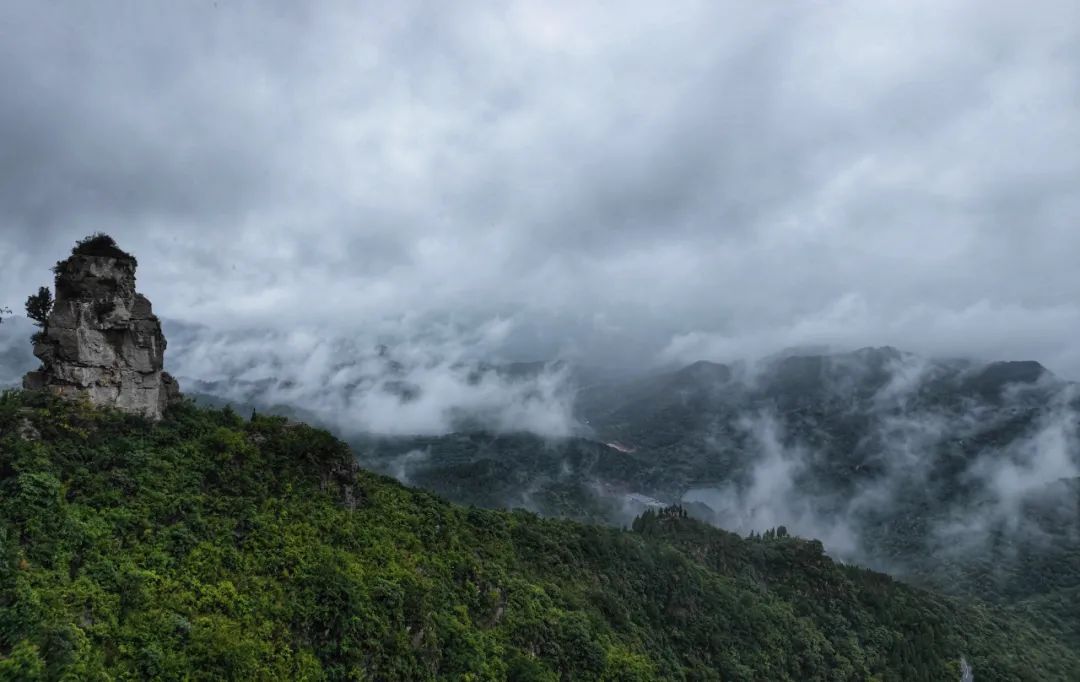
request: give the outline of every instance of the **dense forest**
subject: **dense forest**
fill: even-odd
[[[963,657],[984,680],[1067,680],[1080,678],[1080,654],[1035,623],[978,602],[934,595],[861,568],[837,564],[824,555],[820,542],[792,537],[782,528],[744,539],[693,520],[679,507],[645,513],[627,530],[455,505],[355,467],[352,452],[328,433],[285,419],[180,405],[160,423],[22,392],[9,392],[0,397],[0,679],[33,679],[676,680],[958,680]]]

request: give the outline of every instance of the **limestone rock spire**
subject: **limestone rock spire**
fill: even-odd
[[[181,398],[176,381],[162,369],[166,340],[148,299],[135,290],[136,259],[118,248],[112,238],[98,233],[78,242],[69,257],[55,265],[55,303],[41,332],[35,338],[34,353],[42,362],[41,368],[26,375],[22,383],[28,390],[45,390],[66,398],[85,398],[94,403],[159,420],[167,406]]]

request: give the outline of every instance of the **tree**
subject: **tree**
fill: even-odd
[[[37,293],[29,296],[26,302],[26,311],[27,315],[43,332],[47,330],[47,324],[49,315],[53,307],[54,303],[53,297],[51,291],[48,287],[40,287]]]
[[[114,239],[110,236],[101,232],[97,232],[78,241],[72,251],[72,255],[80,255],[130,259],[134,260],[133,256],[119,248]]]
[[[2,306],[0,306],[0,323],[2,323],[5,315],[10,315],[11,313],[10,309]]]

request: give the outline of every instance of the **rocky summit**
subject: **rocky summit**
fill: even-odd
[[[180,397],[178,384],[163,368],[166,340],[148,299],[135,290],[136,259],[118,248],[110,238],[101,236],[81,241],[66,260],[58,262],[55,268],[55,304],[34,341],[34,353],[42,362],[42,366],[24,377],[23,384],[26,389],[47,391],[66,398],[87,399],[92,403],[159,420],[166,408]]]

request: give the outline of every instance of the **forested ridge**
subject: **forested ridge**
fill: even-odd
[[[971,663],[979,680],[1067,680],[1080,678],[1080,657],[1049,630],[1000,610],[911,588],[878,573],[833,563],[819,543],[774,531],[747,539],[698,523],[677,508],[645,514],[626,530],[512,512],[465,508],[354,467],[350,449],[327,433],[283,419],[180,405],[158,423],[20,391],[0,396],[0,679],[705,680],[959,680],[961,656]]]

